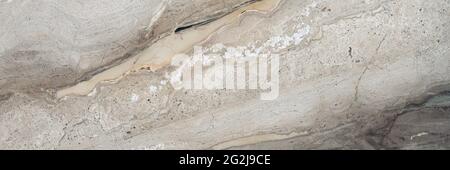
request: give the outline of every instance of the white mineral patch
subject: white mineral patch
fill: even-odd
[[[162,85],[166,85],[167,84],[167,80],[161,80],[160,83]]]
[[[150,85],[148,88],[150,93],[152,94],[158,92],[158,87],[153,85]]]
[[[140,96],[134,93],[133,92],[130,98],[130,101],[133,103],[138,101],[140,97]]]

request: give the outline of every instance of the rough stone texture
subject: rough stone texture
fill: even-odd
[[[52,93],[41,92],[33,90],[41,87],[57,87],[72,83],[90,69],[95,70],[108,62],[96,63],[99,57],[108,56],[108,61],[123,57],[123,52],[137,49],[125,44],[121,53],[107,50],[118,46],[113,44],[172,34],[175,28],[201,22],[227,13],[243,1],[232,1],[224,5],[222,1],[169,1],[166,7],[174,10],[161,14],[152,27],[148,38],[138,31],[148,25],[158,9],[157,1],[134,1],[126,5],[115,2],[95,2],[103,5],[88,10],[98,11],[97,15],[91,14],[93,26],[73,18],[83,18],[87,15],[80,12],[82,4],[72,7],[58,4],[53,1],[1,1],[0,18],[11,20],[0,24],[1,75],[3,84],[0,100],[0,148],[8,149],[240,149],[448,149],[449,100],[447,91],[450,83],[450,0],[427,1],[423,0],[300,0],[284,0],[272,14],[248,13],[243,16],[240,22],[223,29],[201,44],[205,49],[205,54],[217,53],[222,54],[238,49],[251,50],[260,47],[263,52],[280,54],[280,97],[273,101],[259,101],[259,91],[231,90],[176,90],[170,85],[168,74],[177,68],[168,67],[154,72],[145,70],[128,75],[115,84],[101,84],[88,96],[69,96],[62,100],[55,99]],[[75,13],[67,16],[66,23],[50,24],[44,19],[56,13],[71,13]],[[45,7],[50,10],[35,12],[29,20],[16,9],[36,9]],[[85,56],[99,56],[86,58],[86,68],[74,65]],[[16,91],[23,84],[32,85],[31,92]],[[75,45],[92,51],[80,53],[75,50]],[[45,49],[51,53],[35,52],[34,48]],[[53,34],[40,37],[40,31]],[[129,21],[133,14],[137,15],[135,21]],[[52,78],[56,73],[61,74],[61,78]],[[99,30],[99,34],[94,34],[91,30]],[[77,41],[76,36],[86,37]],[[78,26],[67,26],[77,22]],[[63,24],[70,30],[56,24]]]

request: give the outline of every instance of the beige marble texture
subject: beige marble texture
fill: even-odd
[[[450,65],[450,0],[427,1],[423,0],[235,0],[227,1],[205,0],[167,0],[63,1],[0,0],[0,149],[449,149]],[[194,46],[202,46],[202,55],[241,56],[275,54],[280,56],[279,80],[281,92],[276,100],[260,100],[261,90],[195,90],[175,88],[171,81],[178,68],[169,64],[174,54],[185,53],[189,57],[194,57]]]

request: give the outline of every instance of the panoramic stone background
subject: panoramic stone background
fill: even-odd
[[[170,83],[170,75],[176,68],[168,67],[155,71],[143,70],[132,73],[115,83],[101,83],[87,96],[67,96],[62,99],[55,98],[55,91],[87,79],[118,64],[153,44],[163,37],[175,34],[178,27],[188,31],[201,28],[197,24],[218,19],[233,11],[255,1],[175,0],[59,1],[1,0],[0,5],[0,148],[5,149],[266,149],[449,149],[450,63],[449,41],[450,27],[450,0],[427,1],[421,0],[282,0],[275,10],[266,14],[250,11],[240,16],[239,22],[233,23],[210,35],[208,40],[198,44],[207,49],[204,54],[244,55],[248,52],[257,54],[256,48],[265,53],[280,54],[280,97],[273,101],[259,101],[260,91],[247,90],[175,90]]]

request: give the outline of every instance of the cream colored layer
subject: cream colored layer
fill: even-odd
[[[148,67],[152,70],[157,70],[169,64],[171,60],[176,54],[185,53],[192,49],[194,45],[198,44],[208,39],[213,34],[225,26],[229,25],[238,21],[243,14],[250,11],[255,11],[265,13],[275,10],[281,0],[262,0],[239,9],[221,18],[206,25],[190,30],[175,34],[175,33],[163,38],[139,54],[118,65],[96,75],[90,79],[79,83],[73,86],[63,89],[57,91],[56,96],[58,98],[71,95],[88,95],[100,82],[116,81],[133,71]]]
[[[233,140],[218,144],[212,147],[212,149],[219,150],[227,149],[232,147],[241,146],[258,143],[263,142],[281,140],[287,139],[307,134],[306,132],[299,134],[300,133],[291,132],[293,133],[282,135],[284,134],[270,134],[258,135],[247,137],[240,138],[235,140]]]

